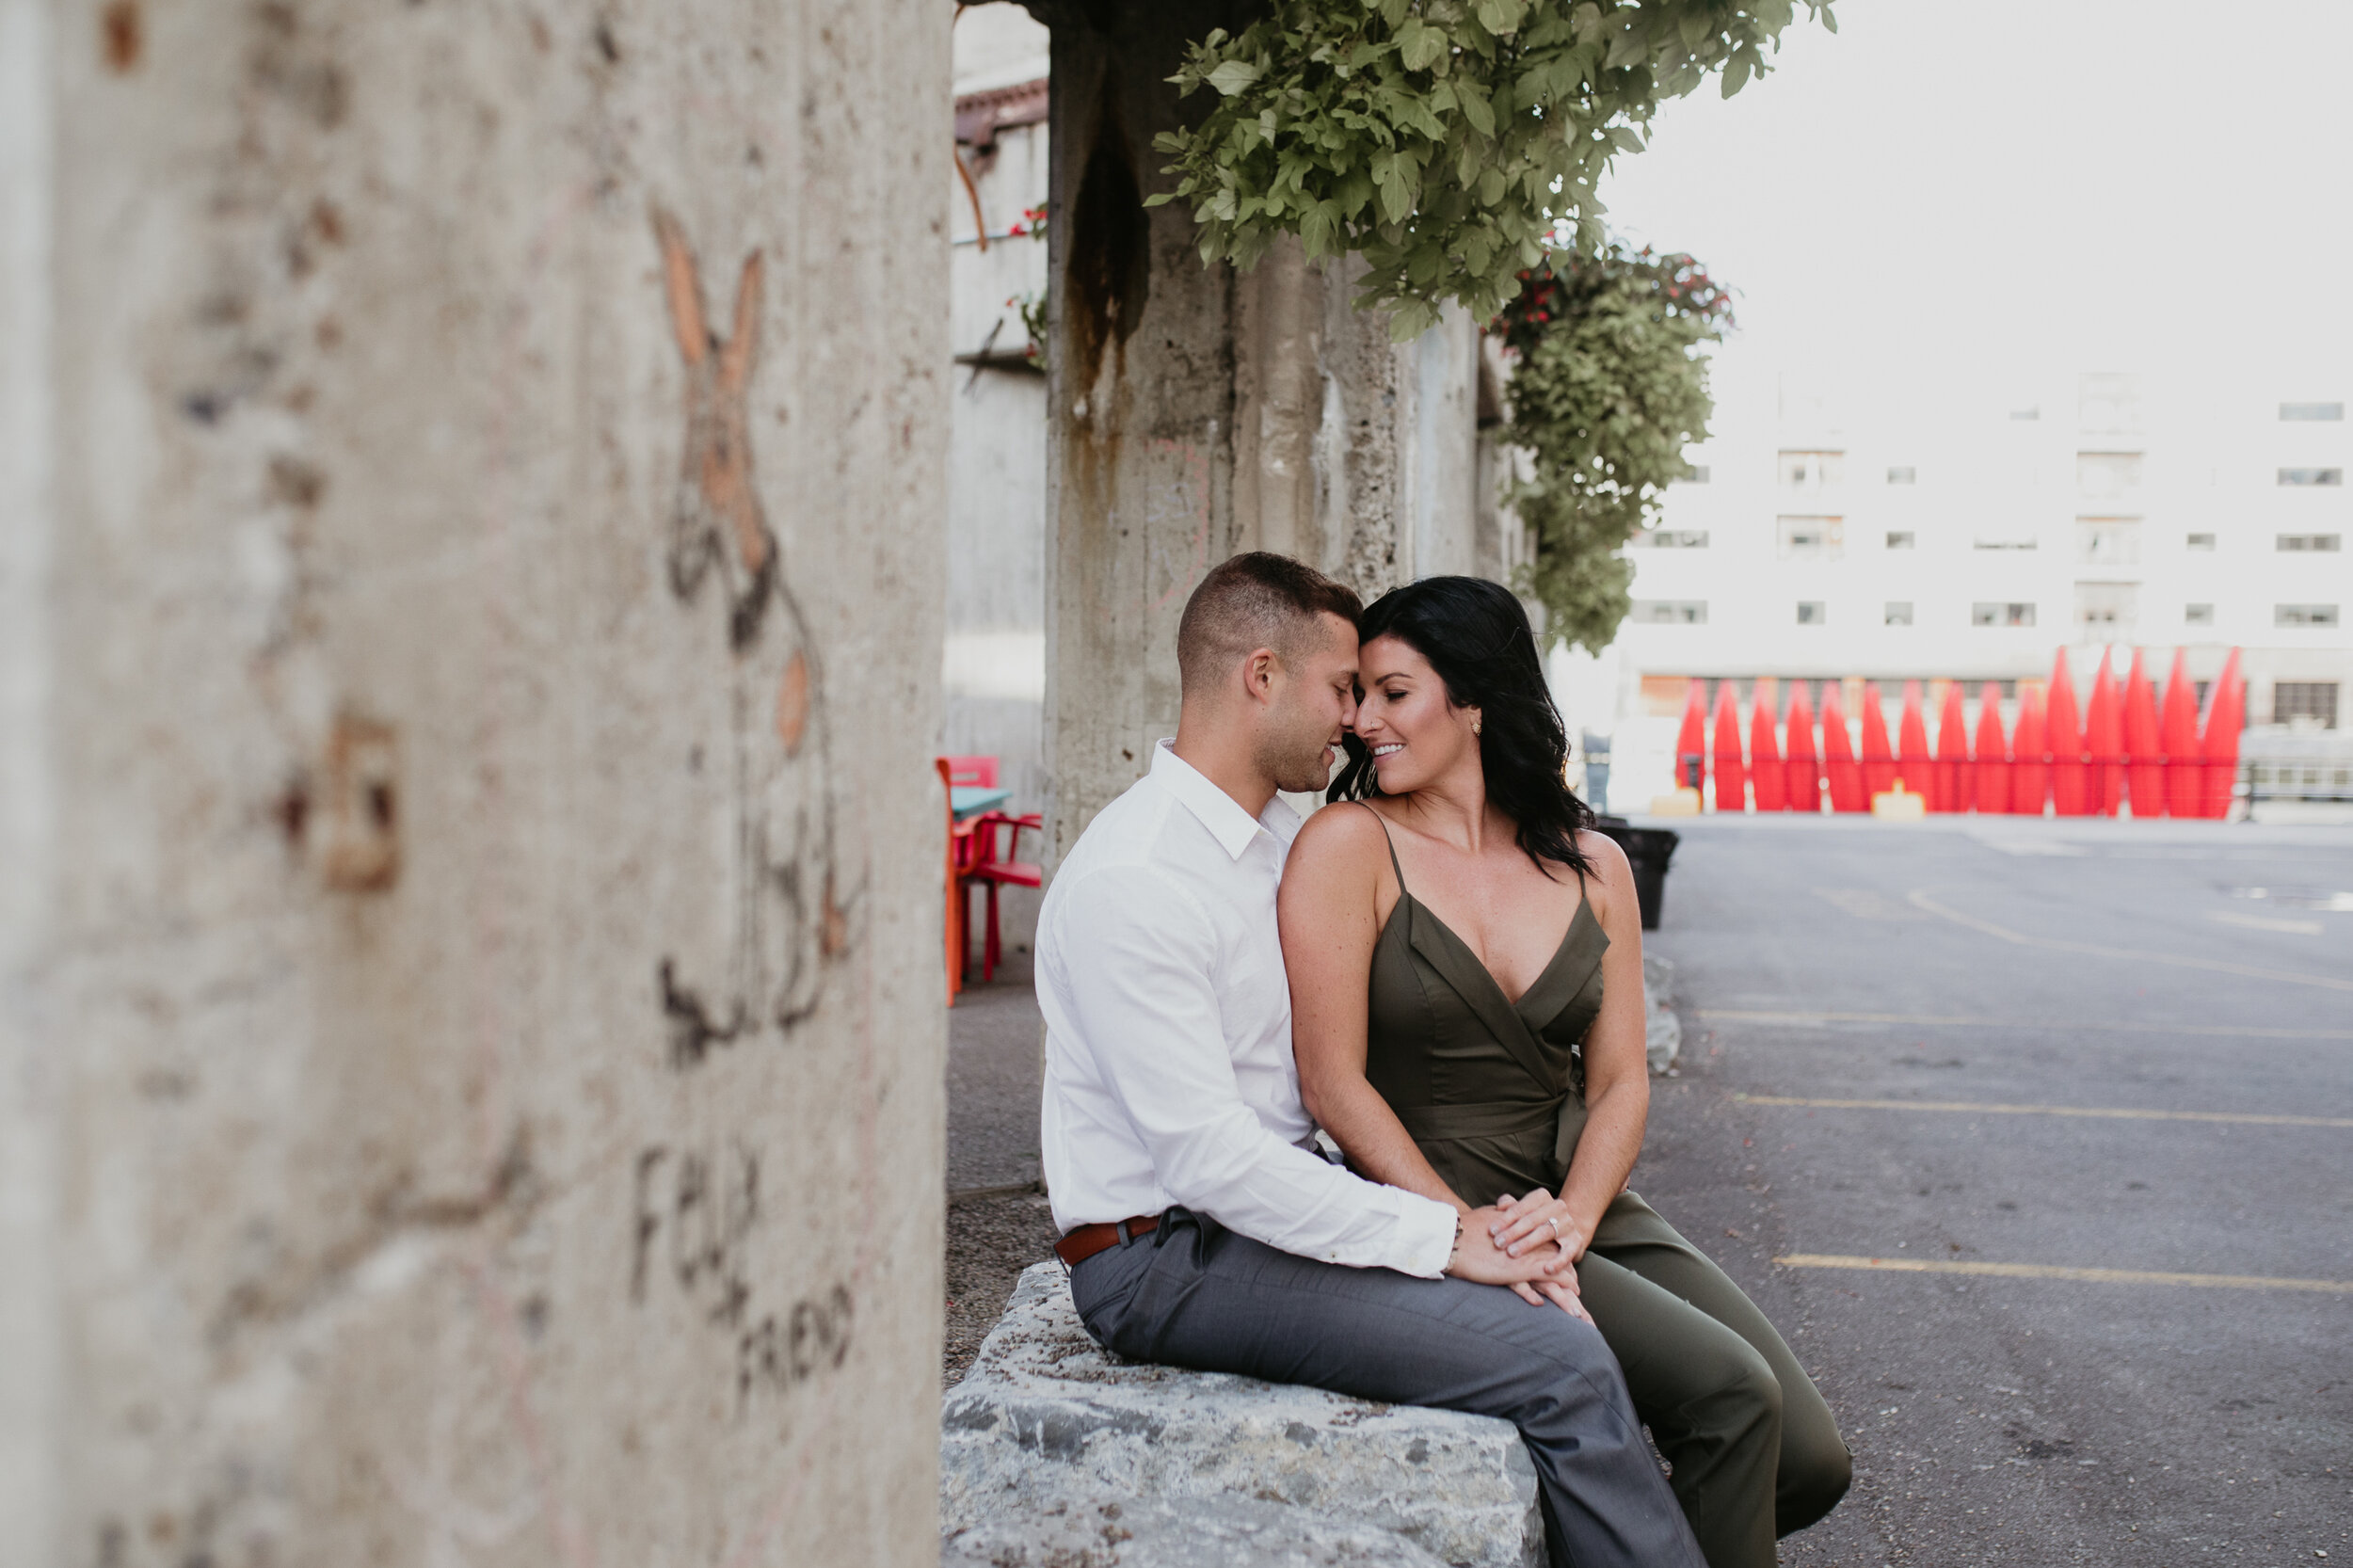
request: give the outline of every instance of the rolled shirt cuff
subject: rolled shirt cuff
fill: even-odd
[[[1396,1254],[1388,1265],[1402,1273],[1426,1278],[1442,1277],[1453,1249],[1457,1229],[1457,1211],[1449,1205],[1401,1190],[1399,1194],[1404,1208],[1400,1219]]]

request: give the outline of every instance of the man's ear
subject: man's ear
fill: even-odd
[[[1249,654],[1243,662],[1242,668],[1244,692],[1251,700],[1264,702],[1271,700],[1274,677],[1281,667],[1277,656],[1270,649],[1261,647]]]

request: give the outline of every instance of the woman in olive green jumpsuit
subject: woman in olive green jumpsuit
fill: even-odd
[[[1641,1144],[1647,1106],[1639,912],[1626,861],[1561,781],[1566,744],[1522,609],[1506,590],[1480,580],[1439,577],[1385,596],[1364,616],[1358,712],[1334,802],[1304,826],[1285,870],[1280,906],[1302,1087],[1308,1108],[1361,1174],[1450,1203],[1517,1247],[1561,1245],[1575,1261],[1574,1279],[1522,1291],[1537,1308],[1591,1315],[1620,1361],[1635,1403],[1673,1470],[1672,1484],[1712,1568],[1770,1568],[1776,1538],[1819,1520],[1847,1490],[1851,1464],[1829,1409],[1780,1336],[1733,1282],[1625,1185]]]

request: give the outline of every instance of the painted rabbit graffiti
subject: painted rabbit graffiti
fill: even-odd
[[[676,218],[658,209],[653,215],[669,314],[685,373],[685,425],[667,556],[670,587],[682,604],[720,600],[730,681],[728,735],[695,754],[720,761],[734,809],[728,952],[698,962],[674,954],[662,958],[657,975],[674,1067],[692,1068],[712,1051],[773,1027],[787,1033],[817,1009],[825,968],[850,950],[853,899],[839,872],[820,657],[759,497],[750,439],[749,392],[760,349],[765,264],[757,248],[742,263],[729,333],[722,340],[708,322],[697,260]]]

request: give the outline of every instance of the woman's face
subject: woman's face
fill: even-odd
[[[1365,644],[1358,662],[1364,692],[1356,710],[1353,733],[1369,748],[1382,793],[1400,796],[1430,785],[1466,762],[1476,767],[1479,744],[1472,728],[1477,711],[1452,706],[1442,680],[1422,654],[1398,637],[1384,634]]]

